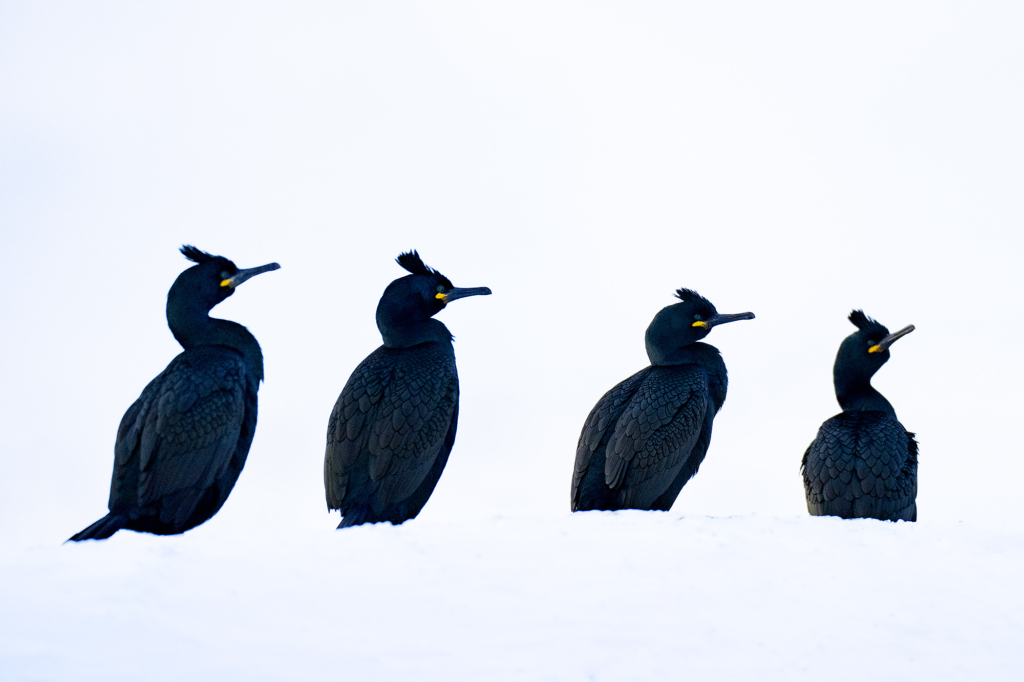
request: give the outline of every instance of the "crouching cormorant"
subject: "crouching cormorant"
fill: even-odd
[[[834,366],[834,382],[836,395],[843,412],[825,421],[803,457],[802,472],[808,509],[811,515],[830,515],[845,518],[871,518],[894,521],[916,521],[918,446],[914,436],[898,421],[892,405],[870,383],[870,379],[890,358],[889,347],[897,340],[916,329],[911,325],[891,334],[885,326],[869,318],[860,310],[854,310],[848,318],[859,330],[842,341]]]
[[[710,443],[713,420],[725,400],[727,389],[727,369],[717,348],[700,342],[715,326],[729,322],[754,319],[754,313],[720,315],[709,301],[688,288],[675,292],[681,302],[660,310],[646,331],[646,349],[652,364],[617,385],[603,396],[588,416],[578,442],[571,493],[572,511],[629,509],[668,510],[687,481],[696,474]]]
[[[338,528],[386,521],[397,525],[416,516],[428,500],[441,475],[455,441],[459,401],[459,385],[451,334],[443,323],[432,318],[450,302],[470,296],[491,294],[490,288],[456,288],[444,275],[425,265],[415,250],[398,256],[397,263],[411,273],[390,283],[386,288],[376,309],[376,321],[384,343],[357,366],[340,394],[329,419],[324,469],[326,497],[329,510],[339,509],[343,517]]]
[[[184,349],[145,389],[121,420],[115,444],[115,457],[107,515],[75,535],[69,540],[104,539],[123,528],[163,535],[182,533],[210,519],[224,504],[245,464],[257,421],[257,392],[264,375],[262,353],[257,340],[245,327],[234,322],[209,317],[209,310],[233,294],[236,287],[255,275],[279,269],[277,262],[250,269],[240,269],[230,260],[201,251],[192,246],[182,246],[181,253],[196,264],[180,274],[168,292],[166,314],[170,330]]]

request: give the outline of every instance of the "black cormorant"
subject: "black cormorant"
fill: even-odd
[[[727,370],[717,348],[697,341],[706,337],[713,327],[732,321],[754,319],[754,313],[721,315],[708,300],[689,289],[678,289],[676,295],[682,302],[661,309],[646,331],[646,349],[652,364],[617,385],[603,396],[588,416],[578,442],[571,493],[572,511],[629,509],[668,510],[687,481],[696,474],[710,443],[713,420],[725,400],[727,389]]]
[[[255,275],[279,269],[277,262],[250,269],[239,269],[231,260],[205,253],[192,246],[182,246],[181,253],[196,264],[180,274],[168,292],[166,314],[170,329],[184,349],[146,388],[120,421],[107,515],[75,535],[69,540],[104,539],[123,528],[163,535],[182,533],[210,519],[222,507],[244,466],[257,423],[257,390],[263,378],[263,360],[259,343],[245,327],[234,322],[208,317],[209,310],[233,294],[236,287]]]
[[[328,427],[324,472],[327,508],[340,510],[343,516],[338,528],[386,521],[397,525],[416,516],[428,500],[443,471],[456,437],[459,400],[459,385],[451,334],[444,324],[432,317],[452,301],[470,296],[492,294],[489,288],[457,288],[442,274],[425,265],[415,250],[398,256],[397,263],[411,273],[388,284],[377,306],[376,319],[384,344],[362,361],[353,372],[333,408]]]
[[[802,472],[808,509],[811,515],[829,515],[847,518],[916,521],[917,468],[918,446],[913,433],[908,432],[897,419],[893,406],[870,383],[870,379],[890,357],[889,345],[914,330],[913,324],[891,334],[885,326],[869,318],[860,310],[854,310],[848,318],[859,330],[842,341],[834,366],[834,382],[836,395],[843,412],[825,421],[803,457]]]

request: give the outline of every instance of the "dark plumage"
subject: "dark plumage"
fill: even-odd
[[[700,342],[718,324],[755,318],[752,312],[721,316],[710,302],[692,290],[680,289],[676,294],[681,302],[662,309],[646,331],[646,346],[651,365],[618,384],[601,398],[585,422],[578,444],[571,493],[572,511],[625,509],[668,510],[687,481],[695,475],[709,447],[714,417],[724,402],[727,390],[727,371],[718,349]]]
[[[834,380],[836,395],[843,412],[825,421],[803,457],[802,472],[808,509],[811,515],[830,515],[849,518],[916,521],[917,466],[918,446],[913,433],[908,432],[900,423],[892,406],[870,383],[870,379],[890,357],[889,345],[914,330],[913,324],[892,334],[881,324],[869,318],[860,310],[854,310],[848,318],[859,329],[842,342],[834,366]]]
[[[151,381],[121,420],[115,445],[115,459],[108,508],[110,513],[77,534],[69,540],[104,539],[123,528],[163,535],[182,533],[210,519],[225,502],[243,468],[257,422],[257,390],[263,378],[262,352],[257,341],[242,324],[208,317],[210,309],[233,294],[236,287],[254,275],[280,268],[274,263],[242,271],[228,259],[208,254],[186,245],[180,251],[197,264],[181,273],[168,292],[166,315],[170,329],[185,350]]]
[[[375,315],[384,343],[357,366],[336,402],[329,420],[324,470],[326,497],[329,510],[339,509],[343,517],[338,528],[387,521],[397,525],[416,516],[428,500],[441,475],[455,440],[459,401],[459,386],[451,335],[446,326],[432,317],[453,300],[470,296],[492,294],[486,287],[468,289],[456,288],[446,277],[425,265],[416,251],[401,254],[396,261],[411,274],[394,281],[384,290]]]

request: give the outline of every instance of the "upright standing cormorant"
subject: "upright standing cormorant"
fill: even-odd
[[[914,330],[913,324],[891,334],[885,326],[869,318],[860,310],[853,310],[848,318],[859,330],[842,341],[834,366],[834,382],[836,395],[843,412],[825,421],[803,457],[802,472],[808,509],[811,515],[831,515],[846,518],[916,521],[917,468],[918,446],[913,433],[908,432],[898,420],[891,404],[870,383],[870,379],[890,357],[889,345]]]
[[[171,361],[167,368],[149,383],[121,420],[115,445],[115,458],[107,515],[75,535],[69,540],[104,539],[123,528],[162,535],[182,533],[210,519],[224,504],[244,466],[257,423],[257,392],[264,375],[261,348],[247,328],[234,322],[208,317],[209,310],[233,294],[236,287],[255,275],[279,269],[277,262],[250,269],[240,269],[231,261],[185,245],[180,253],[197,264],[181,273],[169,290],[166,311],[169,328],[185,350]]]
[[[451,332],[433,316],[454,300],[470,296],[491,294],[490,288],[456,288],[445,276],[425,265],[416,251],[401,254],[396,262],[411,273],[388,284],[376,309],[376,321],[384,343],[357,366],[339,396],[329,419],[324,471],[327,506],[330,510],[339,509],[343,517],[338,528],[386,521],[397,525],[416,516],[429,498],[442,473],[455,440],[459,400],[459,386]]]
[[[646,331],[646,347],[651,365],[617,385],[603,396],[588,416],[578,443],[571,494],[572,511],[629,509],[668,510],[687,481],[696,474],[710,443],[713,420],[727,397],[727,371],[717,347],[697,342],[706,337],[713,327],[732,321],[754,319],[754,313],[721,315],[708,300],[689,289],[678,289],[676,295],[682,302],[661,309]]]

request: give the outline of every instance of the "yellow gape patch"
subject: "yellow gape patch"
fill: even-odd
[[[696,327],[707,328],[708,326],[706,322],[702,321],[695,321],[692,325],[692,327]]]
[[[882,349],[880,345],[874,345],[868,349],[868,353],[873,353],[880,352]]]
[[[445,303],[447,303],[448,298],[446,294],[442,293],[437,293],[439,294],[436,294],[435,298],[440,300]]]
[[[232,286],[231,285],[232,283],[230,279],[225,279],[220,283],[220,287]]]

